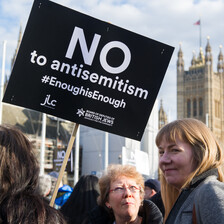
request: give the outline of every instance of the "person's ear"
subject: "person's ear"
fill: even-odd
[[[111,204],[110,206],[109,202],[106,202],[105,204],[107,208],[111,209]]]
[[[153,188],[151,192],[151,197],[157,193]]]

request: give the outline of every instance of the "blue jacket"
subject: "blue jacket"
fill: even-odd
[[[73,188],[72,188],[68,185],[64,185],[58,189],[57,198],[56,196],[55,203],[56,205],[60,206],[65,205],[63,204],[67,201],[71,194],[73,190]]]

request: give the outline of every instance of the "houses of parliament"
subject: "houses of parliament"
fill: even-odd
[[[177,119],[187,118],[191,117],[200,120],[206,124],[212,131],[219,140],[222,145],[224,145],[224,60],[222,51],[222,47],[220,45],[220,50],[217,56],[218,60],[216,65],[213,61],[212,49],[209,42],[209,38],[208,37],[204,55],[202,48],[201,47],[198,57],[194,53],[189,69],[185,71],[184,64],[184,55],[180,45],[178,53],[177,65]]]

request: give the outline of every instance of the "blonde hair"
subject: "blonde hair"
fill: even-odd
[[[190,144],[192,146],[194,159],[197,165],[196,170],[191,173],[182,188],[189,186],[189,185],[193,178],[210,169],[217,168],[218,172],[218,180],[223,182],[224,178],[222,169],[223,161],[223,155],[222,150],[218,142],[209,128],[202,122],[198,120],[190,118],[185,119],[177,120],[170,123],[166,125],[161,129],[157,135],[156,140],[156,145],[159,146],[164,137],[167,142],[174,142],[175,144],[177,138],[180,140]],[[165,179],[163,175],[161,177],[161,192],[163,201],[165,208],[165,214],[164,218],[165,221],[179,194],[179,190],[168,184]]]
[[[142,176],[136,169],[134,166],[130,165],[110,164],[112,165],[109,165],[103,176],[99,179],[100,195],[98,199],[98,204],[106,208],[105,204],[108,200],[108,197],[110,189],[110,184],[116,180],[118,178],[122,176],[124,176],[135,180],[137,185],[140,187],[140,194],[143,201],[144,195],[144,180]]]

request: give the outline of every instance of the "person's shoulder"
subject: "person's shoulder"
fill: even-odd
[[[196,214],[198,219],[202,219],[200,223],[222,223],[222,222],[224,218],[224,183],[219,181],[215,178],[210,178],[208,179],[202,183],[196,191],[196,193],[194,197],[194,203]]]
[[[105,224],[111,221],[111,218],[108,212],[101,206],[97,206],[91,210],[88,215],[88,220],[87,218],[86,223],[90,223],[95,224],[95,223],[100,224]]]
[[[143,207],[147,207],[146,208],[151,210],[152,208],[152,210],[157,208],[156,204],[152,201],[148,199],[145,199],[143,202]]]
[[[96,217],[101,216],[106,214],[106,213],[105,209],[101,206],[97,206],[93,208],[90,212],[90,213],[92,217]]]
[[[217,197],[222,197],[224,200],[224,182],[222,182],[218,180],[214,177],[212,177],[208,178],[203,182],[202,183],[199,187],[196,193],[196,197],[200,198],[202,200],[212,200]]]
[[[143,210],[141,211],[142,213],[141,215],[145,221],[144,223],[153,223],[160,224],[160,223],[162,224],[163,222],[162,214],[157,206],[150,200],[144,200],[143,203]]]
[[[204,182],[203,181],[200,187],[199,185],[200,191],[209,191],[216,190],[221,189],[219,190],[224,190],[224,182],[219,181],[216,176],[211,176],[207,178],[206,179]],[[224,191],[223,192],[224,194]]]
[[[159,209],[155,203],[150,200],[146,199],[143,201],[143,211],[149,212],[150,214],[155,215],[160,215],[161,213]]]
[[[149,200],[156,204],[156,205],[160,210],[163,216],[164,216],[165,211],[161,195],[161,194],[160,190],[159,192],[152,196]]]

